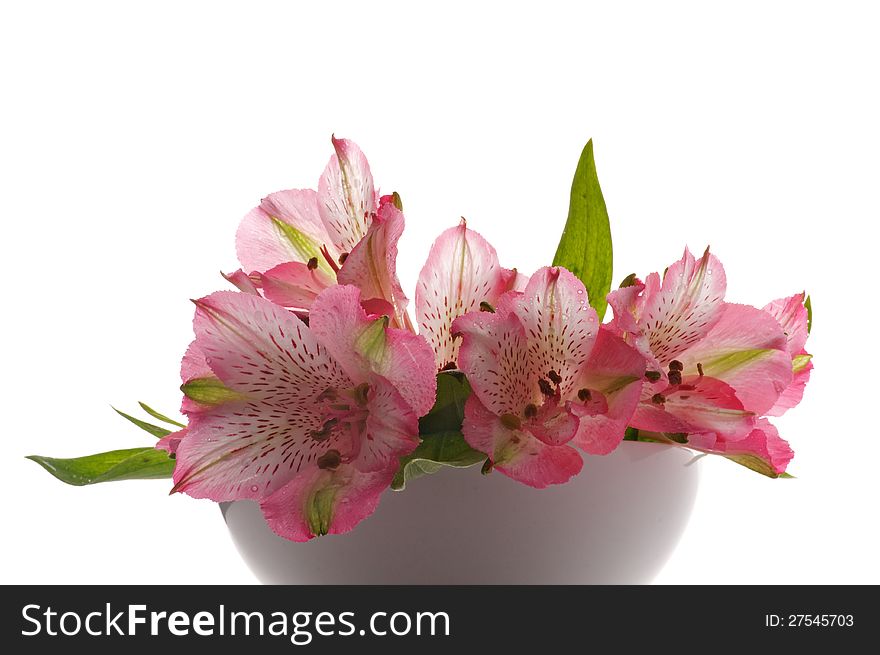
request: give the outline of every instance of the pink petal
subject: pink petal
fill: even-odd
[[[216,377],[208,365],[204,355],[197,341],[193,341],[189,346],[182,359],[181,366],[181,381],[185,384],[195,379],[214,378]],[[205,408],[200,404],[184,396],[181,407],[181,413],[188,416]]]
[[[167,435],[158,441],[155,446],[156,449],[163,450],[169,453],[169,455],[176,455],[179,444],[186,436],[187,432],[187,427]]]
[[[580,427],[573,443],[589,454],[603,455],[612,452],[622,440],[640,398],[645,367],[644,357],[612,333],[610,328],[602,325],[584,371],[576,385],[591,391],[590,395],[602,394],[607,404],[606,411],[595,413],[588,411],[580,413]],[[579,401],[571,401],[574,408],[580,407]]]
[[[561,446],[571,441],[578,432],[579,424],[579,418],[568,405],[557,405],[552,402],[546,402],[539,409],[536,417],[523,423],[523,432],[527,432],[545,444],[552,446]]]
[[[792,381],[780,395],[773,407],[765,413],[770,416],[781,416],[788,410],[798,405],[802,399],[806,386],[809,381],[813,365],[811,360],[802,368],[793,374]],[[806,355],[806,352],[802,350],[801,355]]]
[[[804,305],[805,293],[800,293],[789,297],[773,301],[762,309],[767,312],[781,325],[785,335],[789,353],[793,356],[803,351],[808,337],[807,321],[808,313]]]
[[[350,253],[367,232],[371,216],[377,211],[377,200],[372,175],[366,158],[357,145],[351,141],[334,137],[332,141],[336,152],[330,159],[320,179],[318,189],[318,210],[335,249],[340,253]]]
[[[513,309],[522,324],[529,341],[529,364],[531,377],[546,378],[551,370],[561,377],[560,391],[563,399],[578,391],[573,387],[587,361],[598,331],[597,313],[589,304],[584,284],[567,270],[560,267],[544,267],[532,275],[522,295],[515,300]]]
[[[718,319],[726,287],[726,278],[721,262],[707,251],[701,259],[695,261],[693,256],[686,248],[682,259],[671,265],[660,282],[659,276],[653,274],[647,278],[644,293],[644,306],[639,317],[639,325],[646,337],[651,351],[663,367],[705,336]]]
[[[317,257],[321,266],[329,269],[320,253],[320,248],[324,245],[333,248],[319,215],[316,194],[313,190],[288,190],[270,194],[242,220],[236,235],[236,248],[239,260],[246,272],[263,272],[279,264],[292,261],[307,262],[313,257]],[[333,250],[334,257],[339,254]]]
[[[499,309],[496,313],[486,312],[471,312],[456,319],[453,324],[453,334],[461,335],[462,341],[458,357],[459,368],[465,373],[475,396],[496,416],[507,414],[521,415],[525,407],[530,404],[540,405],[543,401],[537,382],[544,374],[539,374],[529,361],[529,342],[522,324],[515,314]]]
[[[406,311],[408,300],[404,294],[396,272],[397,244],[404,228],[404,215],[390,202],[382,204],[377,215],[373,219],[366,234],[351,250],[337,276],[339,284],[348,284],[356,286],[361,290],[364,300],[381,299],[388,301],[394,309],[391,319],[394,327],[409,328],[410,322]]]
[[[389,328],[384,318],[370,319],[361,305],[361,293],[358,288],[348,285],[338,285],[325,290],[314,301],[310,315],[310,328],[353,379],[362,380],[375,373],[388,379],[419,417],[425,414],[433,407],[436,391],[436,373],[433,354],[429,345],[423,338],[408,331]]]
[[[318,396],[328,388],[352,388],[351,380],[318,342],[306,326],[288,311],[260,297],[234,292],[218,292],[198,301],[194,325],[198,347],[214,375],[240,396],[190,415],[187,438],[180,442],[174,476],[175,490],[219,501],[247,498],[259,498],[277,489],[329,449],[335,449],[350,457],[352,444],[340,428],[327,439],[319,441],[309,436],[324,425],[327,414]]]
[[[744,438],[753,429],[755,422],[754,414],[743,409],[743,405],[732,388],[723,381],[708,377],[690,376],[683,378],[681,385],[657,391],[657,385],[644,385],[641,399],[631,420],[631,425],[641,430],[665,433],[686,433],[715,432],[729,439]],[[662,396],[663,402],[654,402],[656,392]]]
[[[702,340],[679,357],[684,366],[684,375],[697,373],[697,363],[701,364],[705,375],[722,380],[732,387],[745,409],[759,415],[764,415],[777,401],[779,397],[792,381],[791,357],[786,348],[786,340],[779,323],[765,311],[745,305],[723,303],[715,324]]]
[[[416,290],[416,315],[421,334],[427,338],[434,350],[438,369],[457,361],[458,343],[451,337],[451,327],[454,320],[468,312],[479,310],[481,301],[494,305],[499,295],[515,286],[518,278],[516,271],[509,271],[500,268],[496,251],[480,234],[467,228],[466,222],[463,218],[459,226],[445,230],[432,245],[427,261],[421,271]]]
[[[418,419],[409,404],[387,379],[378,376],[371,376],[367,408],[369,412],[364,433],[359,436],[359,451],[353,461],[354,467],[363,472],[375,472],[391,467],[396,469],[400,457],[410,453],[420,444]]]
[[[306,541],[321,534],[341,534],[349,531],[374,512],[381,495],[389,487],[397,467],[371,473],[363,473],[350,466],[343,465],[334,471],[312,468],[307,475],[298,476],[261,502],[261,509],[271,529],[285,539],[300,542]],[[309,515],[329,519],[326,523],[310,524]],[[314,509],[321,506],[327,507],[326,512]]]
[[[714,454],[719,454],[735,459],[743,457],[750,458],[756,458],[762,462],[768,471],[776,475],[784,473],[789,463],[793,459],[794,453],[787,442],[780,437],[776,428],[765,419],[759,419],[754,428],[745,439],[730,442],[711,434],[693,435],[688,441],[688,447]],[[748,458],[744,463],[749,464]]]
[[[465,438],[472,447],[487,454],[497,470],[515,480],[536,488],[544,488],[552,484],[562,484],[581,471],[583,464],[582,456],[569,445],[549,446],[525,431],[508,429],[502,424],[501,420],[472,395],[465,404],[465,417],[462,430]]]
[[[502,288],[503,292],[512,291],[519,292],[523,292],[528,284],[529,280],[529,277],[519,272],[516,268],[511,269],[501,268]]]
[[[241,291],[246,293],[250,293],[254,295],[260,295],[258,284],[259,276],[250,276],[241,269],[239,269],[230,274],[220,273],[223,277]]]
[[[652,351],[648,338],[638,320],[641,315],[646,300],[645,289],[645,284],[636,279],[632,285],[615,290],[608,294],[607,300],[614,314],[614,318],[608,325],[612,332],[623,339],[641,353],[646,361],[648,371],[663,372],[663,366],[657,359]],[[652,274],[652,285],[659,285],[659,276]]]
[[[284,307],[308,310],[319,293],[335,283],[332,276],[318,268],[311,268],[306,264],[299,262],[288,262],[274,267],[266,271],[261,277],[263,290],[265,297],[275,303]]]

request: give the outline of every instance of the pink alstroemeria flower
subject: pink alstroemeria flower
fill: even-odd
[[[687,435],[687,447],[735,457],[750,454],[760,459],[776,473],[781,473],[790,459],[790,449],[771,425],[760,417],[777,414],[799,401],[809,373],[809,356],[802,350],[806,339],[806,314],[799,296],[774,302],[763,309],[725,302],[726,279],[721,262],[707,252],[697,261],[686,248],[683,258],[669,267],[662,278],[654,272],[642,283],[638,280],[609,294],[608,299],[615,316],[609,327],[644,355],[647,362],[646,382],[630,425],[643,431],[671,435]]]
[[[430,411],[437,390],[432,351],[425,340],[407,331],[389,328],[387,317],[369,316],[362,307],[360,290],[342,284],[321,292],[312,303],[309,326],[284,308],[254,294],[219,291],[196,302],[194,329],[196,337],[182,363],[183,389],[187,395],[183,409],[190,421],[186,429],[162,440],[158,446],[176,454],[173,490],[219,502],[246,499],[258,501],[271,528],[285,538],[300,542],[321,534],[346,532],[371,513],[399,466],[399,457],[412,451],[418,445],[418,417]]]
[[[435,350],[437,369],[456,368],[459,343],[452,337],[451,328],[455,319],[471,311],[478,311],[483,303],[494,305],[502,294],[513,289],[521,290],[525,285],[525,279],[514,270],[505,269],[500,266],[496,250],[479,233],[467,228],[466,222],[463,218],[459,225],[443,232],[433,244],[426,262],[420,273],[416,291],[416,315],[420,334],[426,338]]]
[[[243,291],[253,292],[259,286],[269,300],[291,309],[308,310],[319,293],[333,284],[351,284],[360,288],[366,305],[379,302],[389,315],[393,326],[413,330],[406,309],[408,303],[396,274],[397,243],[404,229],[404,219],[397,196],[379,197],[375,190],[369,164],[363,152],[351,141],[333,137],[332,141],[335,151],[319,180],[318,190],[298,189],[277,192],[269,195],[242,220],[236,236],[236,248],[243,271],[226,277]]]
[[[463,435],[472,447],[487,454],[490,463],[501,472],[528,485],[540,488],[564,482],[581,470],[584,461],[573,445],[591,454],[609,454],[619,443],[638,400],[645,368],[644,357],[605,328],[600,328],[595,310],[590,307],[584,285],[565,268],[542,268],[531,277],[523,292],[509,292],[500,298],[494,311],[474,311],[454,320],[453,334],[462,338],[458,361],[473,390],[466,404]]]

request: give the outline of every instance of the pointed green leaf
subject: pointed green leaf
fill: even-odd
[[[433,474],[444,466],[462,468],[471,466],[482,462],[486,459],[486,455],[475,450],[468,445],[460,432],[447,432],[428,435],[424,437],[420,445],[408,456],[401,458],[401,465],[391,484],[392,490],[401,490],[405,488],[407,482],[427,474]]]
[[[175,462],[166,452],[150,447],[142,447],[132,449],[118,450],[71,459],[63,459],[39,456],[30,456],[26,458],[36,462],[58,479],[70,485],[81,486],[119,480],[171,478]]]
[[[172,425],[182,428],[187,426],[162,414],[152,408],[144,403],[139,401],[140,407],[147,413],[158,420],[166,423]]]
[[[171,431],[166,429],[133,417],[115,408],[112,408],[121,416],[140,428],[157,438],[161,438],[171,433]]]
[[[611,287],[613,258],[610,225],[605,203],[598,180],[593,153],[593,145],[591,139],[583,150],[572,182],[568,217],[552,265],[565,267],[578,277],[586,287],[590,302],[596,311],[601,322],[607,307],[606,297]]]

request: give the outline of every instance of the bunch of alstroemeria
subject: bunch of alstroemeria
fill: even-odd
[[[117,479],[173,476],[173,490],[216,501],[255,500],[274,531],[292,541],[348,531],[372,512],[386,488],[402,489],[408,479],[447,466],[479,465],[536,488],[566,482],[584,467],[583,453],[604,456],[626,439],[661,442],[724,456],[771,477],[782,476],[793,453],[766,417],[779,415],[799,402],[813,366],[805,348],[810,322],[810,302],[801,293],[758,308],[725,302],[725,269],[708,250],[697,260],[688,250],[661,275],[630,276],[610,294],[612,241],[589,143],[576,171],[568,220],[553,264],[528,276],[501,266],[493,246],[463,222],[443,232],[432,246],[416,287],[414,327],[396,271],[397,244],[405,223],[399,195],[378,196],[366,158],[353,142],[333,138],[334,153],[314,189],[273,192],[243,219],[236,238],[241,269],[226,277],[238,290],[217,292],[195,301],[194,338],[182,362],[185,427],[142,405],[152,416],[182,428],[174,432],[124,415],[160,438],[157,448],[132,449],[70,460],[34,458],[67,483],[84,484]],[[607,302],[613,308],[614,320],[601,324]]]

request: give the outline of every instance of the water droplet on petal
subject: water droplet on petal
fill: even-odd
[[[258,491],[258,487],[257,485],[253,485],[250,487],[250,491],[255,493]]]
[[[712,274],[712,270],[711,269],[707,269],[707,274],[710,275]]]

